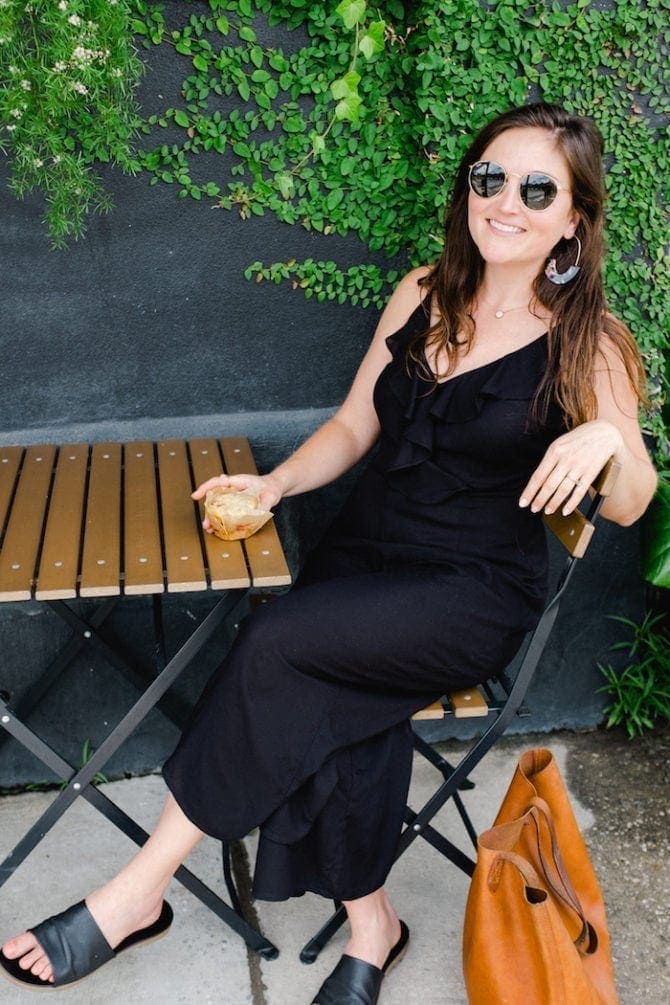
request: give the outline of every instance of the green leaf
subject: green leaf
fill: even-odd
[[[239,29],[238,33],[241,40],[249,42],[256,42],[256,34],[252,28],[247,26],[244,26]]]
[[[347,29],[353,28],[356,24],[360,24],[364,19],[367,6],[365,0],[343,0],[336,9],[336,13],[340,15]]]
[[[317,133],[312,133],[310,137],[312,144],[312,148],[315,154],[320,154],[325,150],[326,146],[326,142],[323,136]]]
[[[370,59],[384,49],[384,38],[385,24],[382,20],[371,24],[363,36],[360,41],[360,48],[366,58]]]
[[[360,113],[363,107],[361,98],[356,95],[350,95],[337,104],[335,110],[336,119],[349,121],[354,123],[359,121]]]
[[[357,88],[362,76],[355,71],[349,71],[346,75],[332,82],[330,90],[333,97],[337,100],[357,96]]]
[[[209,67],[208,62],[206,58],[199,54],[193,58],[193,64],[196,69],[202,71],[207,71]]]
[[[188,117],[184,111],[180,109],[175,111],[175,122],[179,125],[185,128],[189,126],[189,121]]]
[[[281,172],[274,175],[275,184],[280,191],[284,199],[288,200],[294,192],[294,181],[293,176],[286,172]]]
[[[226,36],[229,32],[230,28],[230,24],[227,17],[223,16],[218,17],[216,21],[216,26],[220,33]]]

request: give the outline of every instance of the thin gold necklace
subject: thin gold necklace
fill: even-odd
[[[502,319],[506,314],[528,308],[528,303],[517,306],[502,308],[496,308],[491,304],[482,298],[480,298],[481,302],[490,308],[494,313],[494,317],[497,319]]]

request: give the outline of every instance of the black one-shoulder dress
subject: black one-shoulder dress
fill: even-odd
[[[547,363],[546,336],[479,368],[458,374],[435,386],[423,380],[405,354],[412,335],[427,328],[426,309],[420,304],[402,328],[387,340],[393,358],[377,380],[373,398],[381,426],[380,442],[346,504],[307,563],[292,590],[246,619],[229,654],[207,687],[178,746],[164,767],[165,780],[185,814],[202,830],[224,840],[236,839],[261,826],[253,890],[259,899],[278,900],[312,891],[341,901],[361,897],[381,887],[390,868],[402,821],[412,762],[411,714],[446,691],[480,682],[511,658],[542,609],[546,586],[546,541],[540,518],[517,505],[520,492],[549,444],[563,429],[555,408],[541,428],[529,418],[530,405]]]

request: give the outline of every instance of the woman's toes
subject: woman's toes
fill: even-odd
[[[45,982],[50,982],[53,978],[50,963],[44,956],[41,961],[40,961],[31,968],[31,972],[40,979]]]
[[[39,965],[40,969],[48,961],[41,948],[37,945],[34,949],[20,957],[19,962],[20,969],[29,970],[35,972],[33,968]]]
[[[15,959],[35,948],[38,944],[33,934],[28,931],[6,942],[1,948],[5,956],[10,959]]]

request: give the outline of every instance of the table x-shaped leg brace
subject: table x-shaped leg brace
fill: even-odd
[[[216,628],[237,604],[240,596],[227,594],[222,598],[107,737],[83,767],[75,769],[18,718],[4,699],[0,696],[0,725],[67,783],[61,792],[0,865],[0,888],[77,798],[82,796],[140,847],[149,835],[131,818],[91,783],[114,753],[162,697],[210,637]],[[231,907],[182,865],[174,877],[241,936],[250,947],[266,958],[274,958],[278,953],[277,948],[248,923]]]

